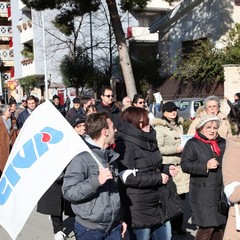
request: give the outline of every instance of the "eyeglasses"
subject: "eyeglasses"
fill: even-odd
[[[211,109],[211,108],[215,109],[219,107],[216,105],[212,105],[214,106],[207,106],[207,109]]]
[[[145,101],[140,101],[142,102],[138,102],[138,104],[145,104]]]
[[[103,95],[109,98],[112,97],[113,99],[114,95]]]

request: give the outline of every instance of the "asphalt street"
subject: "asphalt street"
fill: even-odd
[[[51,222],[49,219],[49,216],[38,213],[35,208],[31,214],[24,227],[19,235],[16,240],[54,240],[54,239]],[[188,202],[185,202],[185,203],[184,226],[186,230],[187,234],[186,236],[182,236],[178,235],[172,237],[172,240],[193,240],[195,235],[196,229],[196,227],[191,224],[191,220],[189,210]],[[70,240],[76,240],[73,231],[74,222],[74,218],[65,218],[64,222],[65,228],[65,232],[68,237],[67,239]],[[0,225],[0,240],[11,240],[11,239],[8,233]]]

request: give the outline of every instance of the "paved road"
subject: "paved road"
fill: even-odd
[[[19,235],[16,240],[54,240],[51,223],[47,215],[44,215],[36,212],[36,209],[34,209],[23,229]],[[173,235],[172,240],[193,240],[195,235],[196,229],[191,223],[191,222],[188,203],[186,201],[185,208],[185,213],[186,213],[184,217],[185,227],[187,231],[187,236],[174,236]],[[72,230],[73,230],[73,226],[74,220],[73,218],[66,218],[64,222],[66,228],[65,232],[68,236],[67,240],[76,240]],[[0,226],[0,240],[11,240],[11,239],[7,232]]]

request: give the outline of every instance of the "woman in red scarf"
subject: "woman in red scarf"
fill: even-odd
[[[218,212],[218,203],[222,186],[222,173],[221,169],[222,163],[222,159],[225,149],[225,140],[218,135],[218,131],[221,121],[216,115],[206,115],[201,118],[196,128],[196,132],[193,138],[187,141],[182,153],[181,166],[183,171],[190,174],[190,180],[189,199],[192,216],[192,221],[198,228],[196,235],[195,240],[221,240],[223,237],[223,231],[226,220],[226,216]]]

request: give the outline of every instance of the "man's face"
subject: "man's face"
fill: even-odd
[[[80,103],[73,103],[73,107],[76,109],[79,109],[80,107]]]
[[[56,98],[53,100],[54,104],[55,105],[59,105],[60,101],[58,98]]]
[[[111,105],[114,99],[113,100],[113,96],[114,98],[112,90],[110,90],[106,89],[104,93],[105,94],[101,96],[102,100],[105,105]]]
[[[36,104],[35,100],[28,100],[27,102],[27,106],[30,110],[34,110],[36,108]]]
[[[134,103],[134,106],[142,108],[145,108],[145,100],[143,98],[139,98],[137,102],[138,103]]]
[[[116,130],[113,123],[111,119],[108,118],[107,120],[108,124],[109,129],[108,127],[107,131],[108,129],[107,139],[107,143],[110,144],[114,144],[115,140],[115,136]]]

